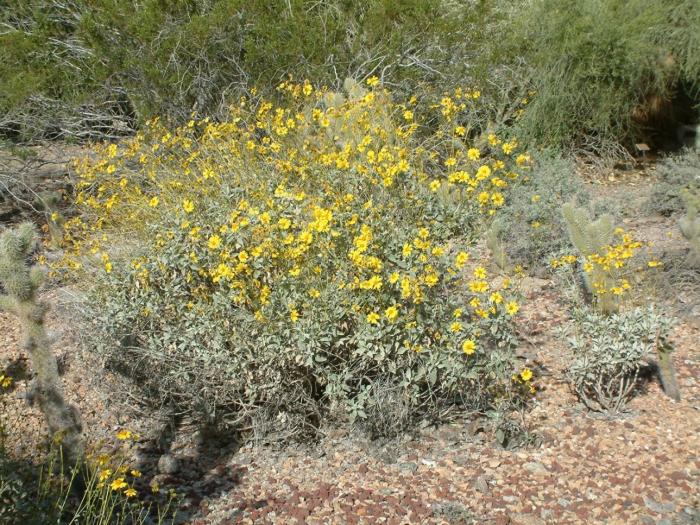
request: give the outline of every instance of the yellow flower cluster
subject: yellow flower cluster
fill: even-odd
[[[83,214],[65,224],[69,267],[82,266],[85,254],[101,260],[103,272],[128,274],[135,289],[153,294],[162,283],[177,281],[185,311],[202,312],[219,293],[234,307],[248,311],[261,325],[290,324],[301,331],[322,308],[333,306],[338,324],[358,324],[384,338],[397,326],[404,347],[419,352],[431,347],[448,347],[468,356],[478,351],[479,322],[499,315],[514,316],[520,308],[506,286],[496,289],[486,279],[486,269],[477,265],[471,280],[462,275],[469,260],[468,243],[458,236],[505,205],[509,185],[529,163],[529,157],[518,150],[518,144],[492,135],[482,144],[468,134],[461,112],[481,97],[477,90],[455,90],[432,108],[419,108],[414,97],[405,103],[396,102],[374,76],[363,85],[347,81],[345,94],[315,88],[308,82],[284,82],[277,88],[285,103],[253,98],[239,101],[226,121],[194,120],[172,131],[156,120],[129,142],[96,147],[97,156],[76,161],[79,181],[76,202]],[[119,266],[107,250],[113,238],[144,241],[152,250]],[[442,120],[438,131],[420,127],[434,108]],[[449,202],[456,202],[451,216],[444,210]],[[151,316],[151,304],[141,315]]]
[[[616,228],[614,234],[617,240],[617,244],[605,246],[601,253],[594,253],[589,255],[582,260],[581,269],[586,273],[586,279],[604,311],[609,312],[617,310],[620,296],[632,289],[627,274],[628,264],[638,251],[646,245],[640,241],[635,240],[631,234],[626,232],[621,228]],[[551,267],[555,268],[576,263],[578,259],[575,255],[566,255],[550,260]],[[652,268],[659,264],[655,261],[650,261],[648,266]]]

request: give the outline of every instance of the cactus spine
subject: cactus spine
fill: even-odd
[[[503,242],[500,238],[500,235],[502,231],[502,224],[498,221],[494,221],[486,232],[486,244],[492,254],[492,260],[502,272],[508,272],[510,269],[510,261]]]
[[[37,298],[37,292],[44,280],[43,271],[37,266],[31,266],[27,263],[36,247],[36,231],[32,223],[24,223],[16,228],[5,230],[0,236],[0,283],[4,288],[6,294],[0,294],[0,309],[6,310],[18,317],[25,335],[25,347],[29,354],[36,375],[28,399],[37,402],[44,416],[52,436],[59,441],[65,459],[75,464],[82,455],[81,427],[77,410],[65,402],[61,389],[56,358],[51,352],[49,342],[44,325],[44,321],[48,306]]]
[[[700,190],[693,191],[686,189],[680,194],[686,206],[686,213],[679,221],[679,226],[683,235],[688,241],[691,247],[691,257],[696,264],[700,264]]]
[[[583,258],[587,259],[594,254],[601,254],[605,251],[605,247],[610,245],[613,239],[614,229],[611,215],[603,215],[596,220],[592,220],[589,214],[582,208],[577,208],[571,203],[565,203],[562,208],[562,212],[567,228],[571,242]],[[596,265],[590,272],[583,272],[583,282],[586,294],[596,297],[598,309],[605,314],[609,314],[617,312],[619,308],[618,302],[612,294],[608,291],[613,281],[613,276]]]
[[[680,401],[680,393],[676,377],[675,367],[672,360],[672,355],[673,347],[669,341],[658,331],[655,345],[658,356],[658,365],[659,375],[664,392],[670,397],[676,401]]]

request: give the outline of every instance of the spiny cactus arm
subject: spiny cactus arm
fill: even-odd
[[[672,358],[672,345],[664,338],[660,336],[660,329],[656,336],[655,346],[658,354],[659,361],[658,366],[659,374],[664,392],[670,397],[676,401],[680,401],[680,393],[676,377],[675,367]]]
[[[586,256],[590,255],[589,246],[587,239],[586,224],[590,222],[590,218],[586,216],[584,211],[575,207],[570,201],[562,206],[562,212],[567,228],[571,242],[574,246],[582,255]]]
[[[4,295],[0,295],[0,311],[6,311],[14,314],[16,311],[15,307],[15,303],[10,296],[2,294]]]
[[[608,214],[604,214],[597,219],[594,223],[596,231],[596,236],[595,241],[597,244],[596,251],[598,252],[602,251],[602,248],[612,243],[614,231],[614,225],[612,216]]]
[[[499,235],[502,230],[502,226],[498,221],[494,221],[486,233],[486,245],[492,253],[493,260],[500,270],[507,272],[510,266],[508,254],[507,253],[504,244],[499,237]]]
[[[37,233],[35,225],[30,222],[24,222],[17,227],[16,232],[16,236],[18,237],[21,248],[22,255],[26,256],[34,251],[37,237]]]
[[[43,283],[45,278],[45,274],[43,269],[38,266],[33,266],[30,270],[29,278],[33,291],[36,291]]]

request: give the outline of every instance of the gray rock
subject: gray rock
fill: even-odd
[[[413,473],[417,471],[418,467],[418,465],[414,462],[403,462],[397,464],[398,468],[403,471]]]
[[[666,503],[659,503],[652,499],[645,496],[644,498],[645,506],[650,510],[654,512],[663,514],[675,511],[675,506],[672,502]]]
[[[528,462],[523,465],[525,469],[535,475],[541,475],[549,473],[546,468],[542,463],[536,462]]]
[[[478,476],[474,484],[475,488],[480,492],[484,494],[489,493],[490,489],[488,483],[488,478],[483,475]]]
[[[158,469],[160,473],[164,474],[173,475],[178,472],[180,466],[178,461],[175,457],[170,454],[164,454],[159,458],[158,463]]]

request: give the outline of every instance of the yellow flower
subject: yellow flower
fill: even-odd
[[[389,321],[394,321],[398,316],[398,308],[395,306],[389,306],[385,311],[385,315]]]
[[[488,283],[485,281],[471,281],[468,285],[469,289],[474,293],[483,293],[487,291],[488,291],[489,287]]]
[[[130,487],[124,493],[127,498],[129,498],[133,497],[137,495],[137,493],[135,489]]]
[[[188,199],[184,199],[182,203],[183,210],[187,213],[189,213],[193,212],[195,207],[193,202],[192,201]]]
[[[159,198],[155,196],[151,198],[149,202],[149,206],[154,208],[158,206],[159,202]]]
[[[471,355],[475,352],[476,348],[476,344],[474,340],[472,339],[466,339],[462,344],[462,350],[465,354],[470,355]]]
[[[473,274],[475,278],[480,279],[485,279],[486,277],[486,271],[483,267],[479,266],[474,269]]]
[[[659,261],[654,261],[654,260],[648,262],[648,267],[653,268],[661,265],[663,264]]]
[[[521,371],[520,376],[522,380],[527,382],[531,379],[533,374],[531,370],[527,368],[526,368]]]
[[[435,273],[430,273],[425,276],[424,281],[429,287],[433,287],[437,284],[439,280],[439,276]]]
[[[278,224],[279,228],[283,230],[287,230],[291,225],[291,221],[287,218],[282,217],[284,218],[279,219]]]
[[[433,192],[437,192],[441,185],[441,183],[439,180],[435,179],[433,180],[432,180],[429,186],[431,191]]]
[[[373,312],[369,314],[368,314],[366,318],[369,323],[372,324],[377,324],[379,321],[380,317],[378,313]]]
[[[376,76],[370,76],[366,81],[366,82],[368,86],[373,87],[377,86],[380,82],[378,77]]]
[[[511,301],[507,303],[506,308],[506,312],[510,315],[515,315],[519,310],[519,306],[516,301]]]
[[[451,331],[456,333],[462,330],[462,323],[456,321],[452,323],[451,322],[450,329]]]
[[[246,263],[249,259],[249,255],[247,251],[243,250],[238,253],[237,257],[240,263]]]
[[[290,312],[290,318],[292,322],[296,322],[299,318],[299,313],[297,309],[292,309]]]
[[[504,301],[502,295],[498,292],[493,292],[490,296],[490,301],[496,304],[499,304]]]
[[[110,469],[104,469],[99,472],[98,477],[98,481],[102,482],[109,478],[112,474],[112,470]]]
[[[520,154],[516,159],[516,163],[518,166],[522,166],[526,164],[530,161],[530,159],[529,155],[524,154]]]
[[[455,166],[457,162],[456,158],[452,157],[450,157],[446,159],[444,163],[446,167],[451,167]]]
[[[410,121],[413,120],[414,116],[413,112],[409,110],[407,110],[403,112],[403,117],[406,121]]]
[[[132,432],[126,429],[121,429],[116,435],[117,439],[122,440],[126,440],[132,438],[133,435]]]
[[[212,235],[208,240],[208,248],[212,250],[215,250],[219,248],[221,244],[221,237],[217,235]]]
[[[469,258],[469,254],[465,252],[461,251],[456,255],[455,260],[455,266],[459,269],[463,268],[464,265],[468,262]]]
[[[471,160],[478,160],[480,157],[480,153],[479,149],[475,148],[470,148],[467,153],[468,158]]]
[[[111,482],[110,486],[113,491],[117,491],[122,489],[128,486],[123,477],[118,477],[120,478],[117,478]]]
[[[138,478],[139,476],[140,478],[142,474],[140,471],[133,469],[130,472],[132,476]]]
[[[110,261],[106,261],[108,262],[105,262],[104,266],[106,273],[111,273],[113,269],[113,266],[111,262]]]
[[[316,298],[320,297],[321,294],[320,291],[314,288],[313,287],[310,291],[309,289],[309,294],[312,298]]]

